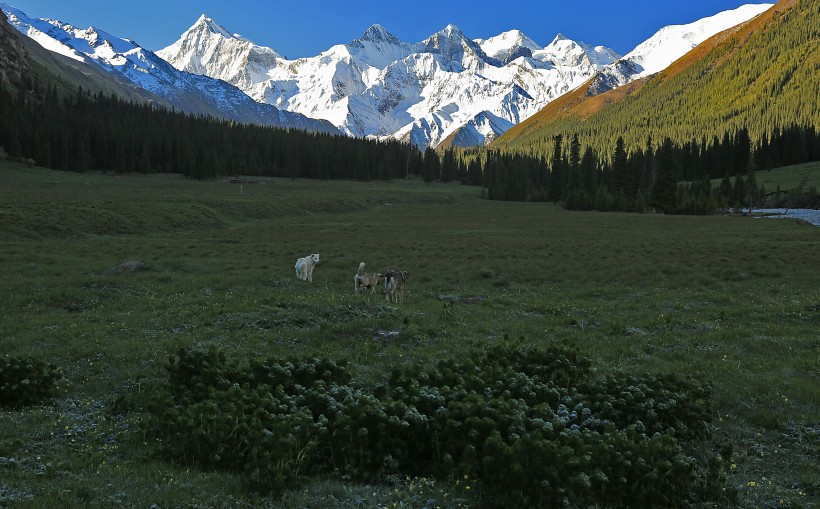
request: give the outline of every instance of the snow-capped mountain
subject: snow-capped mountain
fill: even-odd
[[[764,3],[762,4],[749,4],[713,15],[685,25],[670,25],[662,28],[651,37],[639,45],[620,60],[606,67],[597,77],[591,88],[593,93],[600,93],[635,80],[660,72],[701,43],[716,34],[746,21],[769,9],[774,4]]]
[[[267,70],[254,65],[249,73],[235,71],[255,54],[279,55],[275,50],[258,46],[233,34],[203,15],[177,42],[157,53],[180,70],[203,73],[230,82],[258,101],[316,118],[326,119],[350,136],[403,139],[424,148],[437,145],[460,128],[470,126],[471,135],[458,138],[472,140],[470,144],[483,143],[536,112],[550,101],[581,84],[619,56],[611,50],[575,42],[560,36],[544,49],[520,32],[510,32],[491,39],[474,41],[453,24],[417,43],[403,42],[379,25],[372,26],[359,38],[348,44],[336,45],[314,57],[289,60],[280,56],[271,56]]]
[[[334,133],[339,133],[331,124],[254,101],[235,86],[200,74],[179,71],[152,52],[141,47],[131,40],[119,38],[93,27],[82,29],[51,19],[34,19],[17,9],[0,2],[0,8],[6,13],[9,23],[19,31],[50,51],[84,63],[96,65],[127,83],[131,83],[166,100],[181,111],[235,120],[244,123],[251,123]]]

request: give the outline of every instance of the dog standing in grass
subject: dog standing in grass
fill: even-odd
[[[314,268],[320,261],[320,257],[319,253],[316,253],[297,259],[295,266],[296,277],[303,280],[312,282],[312,275]]]
[[[365,262],[360,262],[357,273],[354,276],[354,293],[360,293],[366,289],[370,290],[371,295],[375,293],[376,286],[381,283],[382,274],[378,273],[368,273],[364,272]]]
[[[384,292],[386,295],[386,301],[396,303],[404,301],[404,292],[408,275],[408,271],[387,269],[385,272],[384,277]]]

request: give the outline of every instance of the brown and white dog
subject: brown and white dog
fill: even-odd
[[[387,269],[385,272],[384,277],[384,292],[386,295],[386,300],[389,302],[397,303],[404,300],[404,292],[408,275],[408,271]]]
[[[378,273],[368,273],[364,272],[365,262],[360,262],[357,273],[354,276],[354,293],[360,293],[366,289],[370,290],[371,295],[375,293],[376,286],[381,283],[382,274]]]
[[[316,253],[297,259],[295,266],[296,277],[303,280],[312,282],[312,275],[315,265],[320,262],[320,255]]]

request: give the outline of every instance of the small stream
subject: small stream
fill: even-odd
[[[815,226],[820,226],[820,210],[814,209],[784,209],[753,209],[752,214],[757,215],[761,215],[761,217],[774,218],[789,218],[800,219],[808,222]]]

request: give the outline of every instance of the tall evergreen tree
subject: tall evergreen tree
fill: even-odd
[[[657,171],[655,183],[652,189],[652,196],[651,205],[661,212],[668,213],[675,213],[677,200],[677,175],[679,170],[674,155],[674,147],[671,139],[665,138],[658,150],[656,157],[656,165]]]
[[[570,191],[580,188],[581,147],[577,133],[574,133],[570,144],[569,163],[569,170],[568,187]]]
[[[438,179],[440,169],[438,156],[433,148],[428,148],[425,150],[422,174],[423,182],[430,183]]]
[[[562,197],[565,188],[564,183],[565,175],[563,170],[562,147],[562,135],[558,134],[553,137],[553,149],[550,161],[550,182],[547,196],[550,201],[557,203]]]
[[[611,167],[615,192],[623,192],[626,196],[630,194],[630,181],[627,160],[627,154],[625,150],[624,141],[620,135],[616,141],[616,145],[613,153]]]

